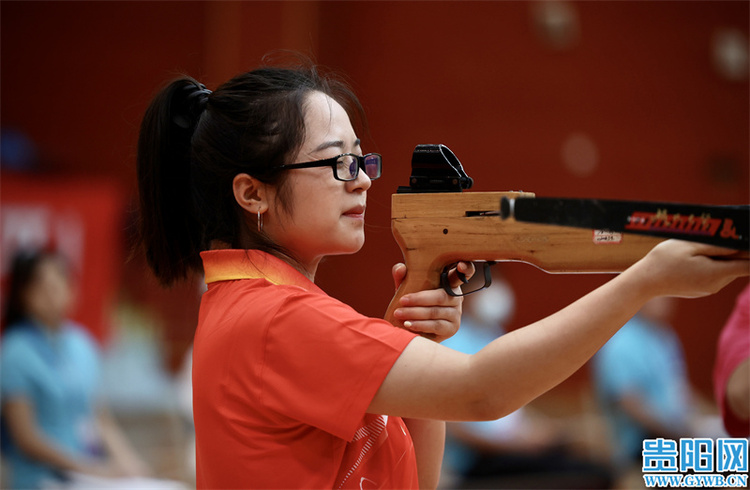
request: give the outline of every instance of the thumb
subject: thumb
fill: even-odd
[[[394,282],[395,289],[398,289],[400,285],[403,281],[406,275],[407,269],[405,264],[401,263],[396,263],[392,268],[392,275]]]

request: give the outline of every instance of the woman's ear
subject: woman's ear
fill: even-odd
[[[233,180],[233,192],[236,202],[245,210],[254,214],[265,212],[268,208],[268,194],[269,190],[267,185],[245,173],[241,173],[236,175]]]

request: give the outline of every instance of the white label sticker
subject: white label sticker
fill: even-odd
[[[593,242],[596,244],[617,244],[621,243],[622,239],[622,233],[606,231],[604,230],[593,230]]]

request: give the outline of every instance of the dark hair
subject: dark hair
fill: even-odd
[[[200,251],[208,249],[212,240],[220,240],[234,248],[257,249],[291,260],[295,259],[251,224],[252,220],[234,199],[232,184],[235,175],[246,173],[265,183],[277,186],[280,206],[289,212],[288,196],[284,189],[285,173],[276,168],[295,156],[305,138],[304,115],[306,97],[313,91],[323,92],[341,104],[355,123],[364,121],[362,106],[344,81],[330,75],[325,76],[309,61],[294,66],[280,67],[267,66],[236,76],[211,93],[196,80],[187,76],[174,80],[158,93],[146,111],[140,130],[137,163],[141,213],[140,232],[148,263],[161,283],[168,285],[187,276],[189,271],[201,271]]]
[[[26,306],[24,302],[24,293],[35,279],[37,271],[42,263],[49,260],[57,261],[64,269],[66,274],[69,274],[67,263],[62,255],[51,249],[35,249],[31,250],[21,250],[16,253],[11,264],[5,309],[2,324],[4,329],[10,327],[25,319],[27,315]]]

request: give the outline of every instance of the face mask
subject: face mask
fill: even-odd
[[[471,300],[470,305],[467,305],[473,317],[479,322],[483,324],[495,326],[501,326],[510,320],[514,312],[515,306],[515,296],[513,291],[509,284],[503,280],[497,280],[492,283],[490,288],[477,293]]]

